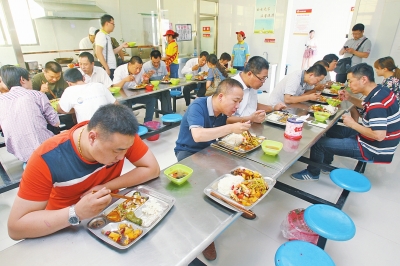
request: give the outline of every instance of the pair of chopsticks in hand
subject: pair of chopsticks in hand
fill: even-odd
[[[48,90],[50,93],[54,98],[55,99],[57,99],[56,95],[53,93],[51,89],[48,89]],[[45,84],[43,80],[42,79],[42,84]]]
[[[135,198],[127,196],[114,193],[109,193],[110,196],[115,198],[119,198],[131,200],[135,200],[133,199]],[[93,190],[95,191],[92,191],[92,194],[96,193],[98,191]]]

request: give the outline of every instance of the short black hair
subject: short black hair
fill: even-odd
[[[227,78],[220,82],[216,90],[213,95],[214,96],[215,96],[221,93],[225,94],[229,94],[233,89],[235,87],[241,88],[242,90],[244,89],[241,83],[235,79]]]
[[[366,63],[360,63],[350,68],[347,72],[348,73],[352,73],[354,77],[361,78],[362,76],[366,76],[370,82],[374,82],[375,81],[374,76],[374,72],[372,66],[371,66]]]
[[[111,15],[107,14],[103,15],[100,19],[101,23],[101,26],[104,26],[106,22],[110,22],[111,20],[115,20],[114,19]]]
[[[308,74],[312,73],[317,77],[318,77],[322,75],[326,76],[327,75],[327,71],[325,67],[319,64],[314,64],[314,65],[307,69],[306,72]]]
[[[250,58],[248,62],[244,68],[243,72],[246,73],[250,71],[254,74],[258,74],[264,69],[269,69],[269,65],[268,61],[264,58],[260,56],[254,56]]]
[[[153,50],[150,54],[150,58],[157,58],[161,57],[161,52],[158,50]]]
[[[108,104],[100,107],[94,114],[88,124],[88,129],[89,131],[94,128],[98,128],[104,134],[106,138],[110,135],[116,133],[132,136],[138,132],[139,124],[136,118],[131,109],[123,105],[119,104]]]
[[[78,81],[83,81],[83,76],[81,72],[76,68],[70,68],[66,70],[63,75],[64,80],[69,82],[76,83]]]
[[[310,30],[309,33],[309,34],[316,31],[313,30]]]
[[[365,26],[363,25],[365,24],[359,23],[357,24],[355,24],[352,29],[352,31],[364,31]]]
[[[25,80],[29,80],[29,71],[24,68],[18,67],[11,65],[5,65],[0,68],[0,75],[2,78],[2,80],[9,90],[10,88],[17,86],[21,86],[21,77],[25,79]]]
[[[143,64],[143,63],[142,59],[138,56],[132,56],[129,62],[132,64],[139,63],[139,64]]]
[[[231,55],[225,52],[221,54],[220,59],[221,60],[226,60],[231,61]]]
[[[206,59],[209,55],[210,54],[206,51],[202,51],[200,54],[199,58],[204,57],[206,57]]]
[[[206,62],[210,62],[212,65],[216,65],[218,61],[218,59],[216,55],[215,54],[212,54],[208,55],[206,60],[208,61]]]
[[[82,58],[85,57],[89,60],[90,63],[93,63],[94,61],[94,57],[91,53],[87,52],[83,52],[78,56]]]
[[[101,30],[97,29],[94,33],[94,34],[96,37],[97,33]]]
[[[328,54],[324,56],[323,59],[324,60],[328,62],[329,63],[333,62],[334,61],[338,61],[339,59],[337,55],[333,54]]]
[[[53,73],[58,73],[62,72],[62,68],[61,65],[54,61],[50,61],[45,64],[45,70],[55,72]]]
[[[314,65],[319,64],[327,68],[329,68],[329,63],[327,61],[323,60],[320,60],[316,62],[315,61]]]

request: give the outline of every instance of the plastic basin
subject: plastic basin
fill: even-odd
[[[160,128],[161,127],[161,123],[157,121],[148,121],[143,124],[153,130],[156,130]],[[147,139],[147,140],[152,141],[158,140],[159,138],[159,134],[157,134],[148,138]]]
[[[193,76],[193,74],[186,74],[185,76],[186,80],[191,80]]]
[[[330,117],[330,113],[326,112],[314,112],[315,121],[316,120],[320,122],[324,122]]]
[[[288,220],[289,225],[289,229],[291,232],[291,236],[290,240],[301,240],[309,242],[315,244],[317,244],[319,236],[319,235],[312,231],[307,225],[304,219],[304,209],[296,209],[291,211],[290,211],[287,218]]]
[[[341,85],[333,84],[331,85],[331,89],[337,90],[341,89]]]
[[[134,47],[136,44],[136,42],[128,42],[128,46],[130,47]]]
[[[341,102],[341,100],[337,99],[328,98],[327,101],[328,104],[334,107],[338,106]]]
[[[263,150],[265,154],[275,156],[280,152],[283,147],[283,143],[277,141],[269,140],[264,140],[261,145],[262,149]]]
[[[149,82],[154,86],[158,86],[160,82],[159,80],[154,80]]]
[[[193,173],[193,169],[190,168],[190,167],[180,164],[176,164],[164,170],[164,173],[169,180],[176,184],[180,185],[187,181]],[[172,176],[176,174],[177,173],[184,173],[186,174],[184,177],[180,178],[175,178]]]
[[[115,94],[119,92],[121,88],[119,87],[110,87],[109,89],[111,93]]]
[[[171,78],[170,81],[172,85],[176,85],[180,83],[180,79],[176,78]]]

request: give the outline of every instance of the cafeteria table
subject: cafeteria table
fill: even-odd
[[[5,265],[78,265],[124,265],[128,263],[136,265],[187,265],[192,261],[220,234],[242,214],[231,210],[215,202],[203,193],[204,188],[217,178],[235,168],[241,166],[252,169],[272,178],[277,178],[279,171],[246,159],[236,158],[213,149],[205,149],[179,162],[192,168],[194,173],[187,182],[179,186],[169,181],[163,173],[156,179],[144,184],[161,193],[176,198],[175,204],[169,212],[155,227],[136,243],[126,250],[119,250],[108,245],[90,234],[85,227],[89,220],[84,220],[79,226],[66,228],[51,235],[34,239],[26,239],[0,252],[1,263]]]

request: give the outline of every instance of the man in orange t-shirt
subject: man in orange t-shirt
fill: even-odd
[[[138,123],[131,110],[121,105],[110,104],[101,107],[97,110],[89,122],[85,121],[77,125],[70,130],[49,139],[35,150],[28,163],[21,180],[20,187],[9,216],[8,225],[9,236],[14,239],[33,238],[48,235],[71,225],[78,225],[81,220],[90,218],[101,212],[111,201],[110,192],[122,188],[137,185],[157,177],[160,171],[159,165],[153,154],[137,134],[138,128]],[[124,162],[124,158],[128,159],[136,168],[122,175],[121,173]]]

